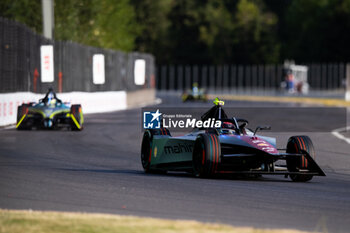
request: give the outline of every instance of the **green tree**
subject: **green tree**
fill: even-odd
[[[232,36],[235,26],[233,18],[233,14],[229,11],[223,1],[219,0],[209,0],[205,6],[201,10],[203,11],[202,15],[204,16],[203,21],[199,26],[200,36],[199,40],[205,43],[208,48],[208,52],[210,55],[212,62],[217,64],[228,63],[232,59],[234,55],[233,46],[233,38]]]
[[[133,6],[129,2],[129,0],[94,0],[94,7],[97,13],[96,18],[96,22],[94,28],[94,35],[97,39],[97,45],[113,49],[121,49],[125,51],[130,51],[134,49],[136,37],[139,35],[140,29],[135,17],[135,12]]]
[[[230,1],[212,0],[200,1],[192,0],[194,1],[177,0],[173,5],[168,18],[171,22],[169,29],[169,38],[171,42],[169,51],[171,55],[170,59],[176,63],[212,63],[216,64],[231,63],[273,63],[278,62],[280,47],[278,40],[276,26],[278,21],[276,15],[268,11],[265,7],[262,1],[240,0],[236,5]]]
[[[280,46],[278,42],[276,26],[278,18],[273,13],[266,11],[262,2],[258,1],[240,0],[237,6],[237,11],[234,18],[235,22],[235,27],[233,36],[234,40],[233,52],[235,53],[234,60],[238,63],[275,63],[279,61],[279,54]]]
[[[89,1],[79,0],[61,0],[55,2],[55,19],[56,23],[55,34],[55,38],[61,40],[71,40],[88,45],[114,49],[119,49],[125,51],[130,51],[134,49],[135,44],[135,40],[139,33],[139,27],[136,22],[134,9],[128,0],[121,0],[117,1],[111,0],[93,0]]]
[[[94,20],[95,15],[92,8],[92,1],[74,0],[55,0],[55,39],[60,40],[68,40],[75,41],[80,43],[91,44],[91,40],[90,39],[92,35],[92,27]]]
[[[306,1],[298,0],[294,0],[288,10],[287,19],[286,18],[288,29],[288,39],[284,48],[286,54],[289,58],[293,58],[298,62],[312,62],[319,61],[323,62],[336,61],[347,61],[350,57],[350,45],[349,47],[350,36],[348,32],[350,29],[350,0],[310,0]]]
[[[171,10],[168,16],[171,23],[168,30],[168,38],[170,42],[167,53],[171,55],[168,59],[160,60],[163,62],[167,62],[183,64],[200,63],[210,63],[210,58],[205,40],[200,40],[200,27],[203,22],[204,16],[200,8],[202,8],[204,3],[200,1],[176,0],[172,5]]]
[[[136,40],[136,45],[135,49],[142,52],[149,52],[154,54],[157,56],[162,56],[168,47],[168,41],[167,34],[170,23],[168,19],[168,15],[174,0],[132,0],[131,2],[135,9],[136,17],[137,22],[139,26],[140,32]]]
[[[31,28],[38,33],[42,33],[42,15],[41,0],[0,0],[0,17],[11,19],[25,24]]]

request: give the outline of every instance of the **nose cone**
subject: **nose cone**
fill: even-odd
[[[50,119],[45,119],[44,123],[44,127],[47,128],[52,128],[53,126],[53,121]]]

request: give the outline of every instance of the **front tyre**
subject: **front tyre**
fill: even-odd
[[[302,153],[301,149],[307,152],[308,152],[311,157],[315,159],[315,150],[313,144],[311,140],[308,136],[293,136],[289,138],[287,145],[287,153]],[[300,156],[302,157],[297,157],[287,158],[286,163],[287,161],[287,165],[288,171],[293,172],[298,172],[301,170],[305,169],[309,169],[310,164],[306,157],[304,156]],[[299,174],[295,175],[289,175],[292,180],[292,181],[299,182],[303,182],[310,181],[313,177],[313,175],[310,175]]]
[[[221,148],[219,138],[216,134],[211,134],[205,133],[207,134],[199,134],[195,142],[193,152],[192,158],[193,170],[193,174],[197,177],[209,177],[217,173],[218,169],[218,165],[221,160]]]

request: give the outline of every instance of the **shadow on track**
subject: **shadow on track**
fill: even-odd
[[[115,169],[85,169],[77,168],[79,169],[69,168],[60,168],[59,170],[65,171],[80,172],[104,173],[115,174],[130,174],[142,176],[157,177],[167,177],[180,178],[187,179],[185,178],[201,179],[195,177],[191,174],[189,173],[177,172],[169,172],[166,174],[151,173],[151,174],[144,173],[143,171],[137,170],[129,170],[125,169],[121,170]],[[288,179],[274,179],[269,177],[257,176],[253,176],[231,175],[216,175],[216,176],[209,178],[203,178],[200,180],[222,180],[241,181],[245,181],[250,182],[248,181],[269,182],[276,182],[278,183],[293,182]]]

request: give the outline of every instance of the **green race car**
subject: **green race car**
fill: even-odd
[[[207,95],[205,89],[201,88],[198,88],[198,84],[196,83],[194,83],[192,89],[189,89],[184,92],[181,98],[183,102],[192,101],[202,101],[206,102],[208,100]]]
[[[16,130],[28,130],[33,128],[42,129],[55,129],[65,127],[69,128],[73,130],[82,130],[84,121],[81,105],[69,105],[68,103],[64,103],[56,97],[56,94],[51,90],[50,90],[43,99],[39,100],[39,103],[35,103],[23,104],[18,106],[17,115],[17,119]]]

